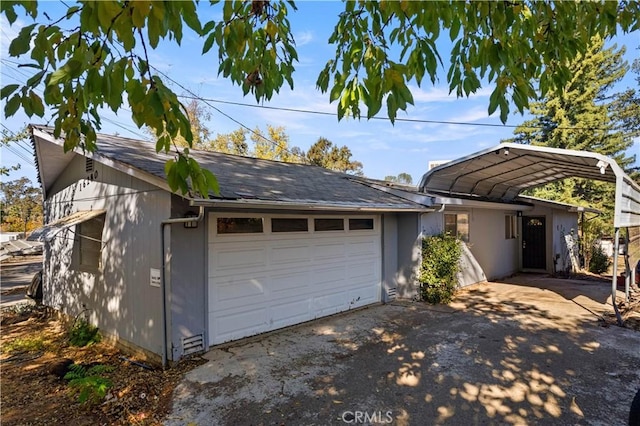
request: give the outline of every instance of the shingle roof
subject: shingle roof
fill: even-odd
[[[202,166],[215,174],[220,184],[220,195],[209,194],[211,199],[224,200],[260,200],[268,202],[282,202],[369,208],[397,210],[420,209],[424,206],[391,194],[374,189],[355,180],[349,175],[315,166],[280,162],[192,149],[191,154]],[[102,156],[122,165],[129,166],[162,179],[166,178],[164,170],[165,162],[173,157],[163,152],[156,153],[154,143],[111,135],[98,134],[97,141],[96,161]],[[50,137],[53,143],[53,128],[45,126],[32,126]]]

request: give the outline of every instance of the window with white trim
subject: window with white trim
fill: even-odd
[[[74,247],[73,251],[76,269],[87,272],[96,272],[100,269],[102,245],[102,236],[105,220],[105,214],[77,224],[75,228]]]

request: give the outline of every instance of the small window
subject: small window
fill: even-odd
[[[344,230],[344,219],[314,219],[314,227],[315,231],[340,231]]]
[[[308,232],[308,220],[305,218],[273,218],[271,221],[272,228],[272,232]]]
[[[468,213],[459,213],[455,214],[444,214],[444,229],[445,233],[456,236],[465,242],[469,242],[469,217]]]
[[[217,218],[217,233],[220,234],[252,233],[263,233],[263,218]]]
[[[514,239],[517,237],[516,226],[516,216],[512,215],[505,215],[505,239]]]
[[[102,235],[106,216],[102,215],[78,224],[76,226],[74,242],[74,248],[76,268],[81,271],[96,272],[100,269],[101,254],[102,248]]]
[[[353,218],[349,220],[349,230],[374,230],[374,220],[370,218]]]

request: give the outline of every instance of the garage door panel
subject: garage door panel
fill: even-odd
[[[342,241],[337,243],[316,243],[313,248],[313,259],[343,259],[345,255],[345,245]]]
[[[376,242],[369,239],[368,241],[350,242],[349,241],[347,249],[348,257],[352,258],[357,257],[369,257],[377,253],[377,249]]]
[[[378,299],[378,295],[376,291],[369,286],[363,286],[349,291],[349,298],[351,302],[352,307],[356,307],[363,306],[376,302]]]
[[[276,245],[271,249],[271,255],[272,265],[284,265],[292,263],[306,262],[309,258],[310,248],[308,243],[303,242],[303,243],[295,245],[280,246]]]
[[[259,296],[264,297],[265,291],[269,278],[266,274],[262,276],[244,277],[230,277],[226,279],[223,278],[218,281],[218,290],[216,293],[217,297],[215,299],[216,302],[227,302],[231,300],[245,298],[255,296]]]
[[[268,309],[264,308],[255,309],[241,311],[222,311],[215,315],[215,322],[216,334],[219,338],[219,343],[243,337],[247,335],[256,334],[267,330],[267,323],[266,318]]]
[[[286,293],[293,292],[294,294],[302,292],[306,292],[305,289],[309,282],[309,271],[303,270],[305,271],[296,270],[298,271],[292,271],[285,273],[276,274],[272,275],[271,284],[270,288],[271,288],[274,295],[280,296],[279,293]]]
[[[217,235],[215,231],[215,216],[210,219],[209,265],[209,343],[216,344],[284,327],[380,301],[381,295],[381,266],[380,262],[381,242],[379,226],[373,231],[320,232],[312,230],[308,233],[286,232],[270,233],[269,217],[265,218],[265,232],[258,234],[233,234]]]
[[[320,317],[337,313],[348,309],[348,305],[345,299],[346,293],[335,293],[329,295],[317,296],[312,299],[311,310],[312,308],[312,319],[320,318]]]
[[[239,267],[247,268],[256,267],[266,267],[267,263],[267,255],[266,248],[244,248],[246,249],[238,248],[225,249],[217,250],[213,257],[214,261],[213,266],[215,271],[221,271],[226,269],[231,270],[237,269]]]
[[[359,279],[370,280],[374,279],[378,276],[377,271],[379,267],[378,261],[372,260],[362,260],[358,262],[354,262],[350,264],[347,270],[347,277],[352,280],[355,279]]]
[[[308,319],[309,307],[309,302],[307,298],[300,300],[294,300],[282,303],[275,303],[270,307],[271,317],[270,323],[276,328],[280,328],[306,321]]]
[[[322,268],[314,267],[312,274],[312,286],[317,289],[327,289],[341,287],[344,283],[346,272],[346,267],[343,265],[333,264]]]

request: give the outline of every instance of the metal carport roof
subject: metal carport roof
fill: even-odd
[[[441,165],[431,170],[424,175],[419,185],[419,191],[438,194],[470,196],[493,201],[511,202],[524,190],[567,178],[576,177],[608,182],[615,184],[615,205],[614,228],[640,226],[640,186],[629,177],[613,159],[597,153],[510,143],[504,143],[499,145]]]

